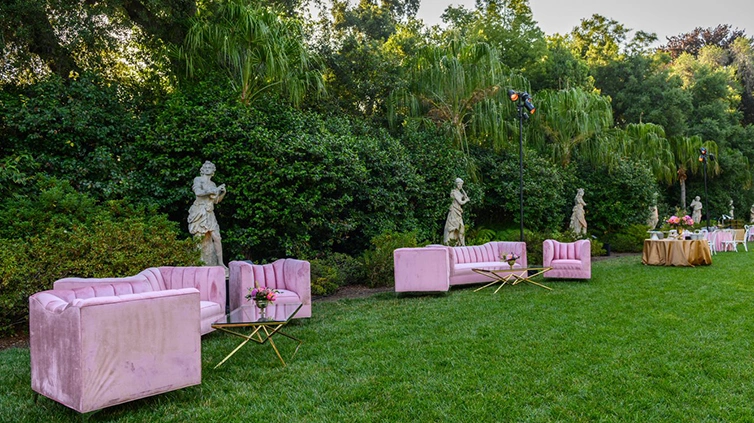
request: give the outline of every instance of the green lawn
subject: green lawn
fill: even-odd
[[[714,265],[694,268],[643,267],[637,255],[594,262],[592,281],[548,281],[552,292],[528,284],[506,287],[496,294],[491,290],[455,289],[446,295],[402,296],[386,293],[367,298],[314,303],[313,318],[290,325],[287,331],[305,342],[284,369],[268,345],[247,345],[218,370],[212,369],[239,341],[219,332],[203,338],[203,384],[106,409],[90,415],[90,421],[137,422],[216,422],[220,421],[279,422],[657,422],[754,421],[754,362],[753,357],[754,251],[714,255]],[[78,414],[42,396],[35,405],[30,386],[28,349],[0,351],[0,421],[52,422],[78,420]],[[284,354],[291,355],[295,343],[281,337],[278,344]]]

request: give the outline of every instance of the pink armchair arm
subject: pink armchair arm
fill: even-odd
[[[293,259],[285,259],[284,264],[284,271],[285,277],[284,284],[286,289],[297,293],[302,304],[302,308],[297,315],[297,317],[311,317],[311,275],[310,264],[308,261]],[[303,309],[306,305],[307,310]]]

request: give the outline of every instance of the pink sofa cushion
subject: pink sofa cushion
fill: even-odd
[[[93,284],[102,285],[112,284],[131,283],[148,282],[147,278],[143,275],[139,274],[138,275],[118,278],[88,278],[70,277],[57,280],[53,283],[53,289],[57,290],[61,289],[66,290],[71,290],[79,288],[88,287],[92,286]],[[150,284],[152,291],[157,290],[154,285]]]
[[[554,269],[581,269],[583,265],[582,260],[558,259],[559,260],[554,260],[550,263],[550,267]]]

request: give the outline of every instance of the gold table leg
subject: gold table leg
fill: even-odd
[[[247,335],[221,327],[217,327],[218,330],[243,338],[245,340],[239,345],[220,362],[214,368],[216,369],[224,363],[240,349],[251,340],[259,344],[263,344],[268,341],[277,355],[284,367],[286,367],[286,364],[272,339],[272,335],[279,334],[298,342],[298,343],[294,352],[291,356],[292,359],[299,349],[303,341],[279,330],[285,325],[281,324],[276,326],[271,330],[268,329],[269,325],[260,325],[255,327],[251,334]],[[264,332],[266,336],[262,337],[260,330]]]
[[[541,287],[549,290],[553,289],[549,287],[529,279],[539,275],[540,275],[544,273],[550,269],[545,270],[543,269],[532,275],[524,277],[514,274],[513,276],[515,277],[516,281],[513,282],[512,285],[515,285],[523,281],[523,282],[527,282]]]
[[[500,286],[494,291],[495,295],[504,285],[510,281],[510,279],[515,275],[511,273],[512,274],[507,275],[501,279],[502,282]]]

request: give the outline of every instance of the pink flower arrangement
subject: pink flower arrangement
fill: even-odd
[[[520,258],[520,256],[512,252],[500,256],[502,259],[507,262],[514,262]]]
[[[684,228],[693,226],[694,222],[692,218],[688,215],[680,217],[674,215],[666,220],[666,223],[676,228],[680,227]]]
[[[266,287],[260,287],[258,283],[259,282],[255,282],[256,287],[253,288],[249,288],[249,293],[244,297],[249,301],[265,301],[274,302],[276,299],[276,295],[280,291]]]

